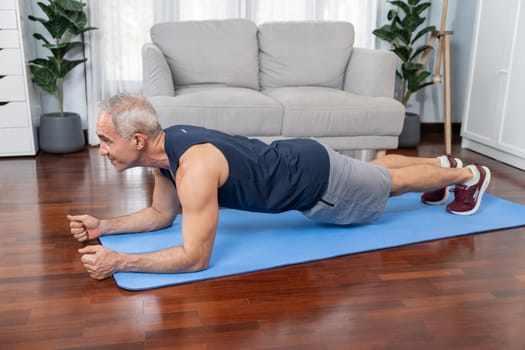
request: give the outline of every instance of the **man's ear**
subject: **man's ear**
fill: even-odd
[[[140,133],[136,133],[132,136],[132,140],[138,150],[142,150],[145,146],[146,142],[146,136]]]

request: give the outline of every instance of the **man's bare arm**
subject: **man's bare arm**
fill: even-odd
[[[129,215],[107,219],[98,219],[88,215],[77,215],[73,216],[69,215],[71,233],[78,241],[84,241],[96,238],[104,234],[112,234],[151,231],[156,230],[170,226],[177,215],[181,212],[181,208],[176,191],[171,181],[162,175],[158,169],[154,169],[155,180],[152,204],[151,206],[140,211]]]
[[[196,161],[187,160],[190,166],[181,165],[177,173],[177,190],[184,211],[182,225],[183,245],[151,253],[135,254],[126,254],[118,253],[101,246],[89,246],[80,250],[83,255],[82,262],[93,278],[103,279],[118,271],[129,271],[162,273],[171,272],[188,272],[201,270],[208,267],[215,237],[218,220],[218,206],[217,191],[221,184],[216,162],[226,161],[222,158],[217,161],[217,155],[212,153],[211,155],[200,147],[195,147],[189,155],[201,152]]]
[[[155,181],[152,202],[151,206],[140,211],[129,215],[108,219],[101,220],[102,234],[124,233],[137,232],[152,231],[164,228],[170,226],[177,215],[181,212],[181,208],[176,189],[169,179],[162,175],[158,169],[154,169]]]

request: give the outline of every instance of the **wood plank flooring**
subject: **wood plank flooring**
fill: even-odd
[[[141,292],[130,292],[119,289],[112,279],[93,281],[80,265],[78,250],[82,245],[69,238],[66,214],[88,213],[101,217],[120,215],[140,209],[149,203],[152,176],[149,170],[135,169],[119,174],[91,147],[69,155],[51,155],[41,152],[37,157],[0,159],[0,349],[354,349],[525,349],[525,227],[474,235],[343,257],[254,273]],[[492,168],[493,180],[487,192],[525,205],[525,172],[458,147],[457,140],[453,150],[468,163],[479,162]],[[434,156],[442,153],[440,140],[431,138],[416,149],[402,150],[405,154]]]

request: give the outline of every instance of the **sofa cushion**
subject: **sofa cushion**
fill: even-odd
[[[283,105],[284,113],[282,135],[289,137],[364,136],[371,135],[377,136],[388,135],[399,136],[402,127],[404,116],[404,108],[402,104],[391,98],[362,96],[336,89],[317,87],[286,87],[262,90],[263,93],[276,99]]]
[[[259,46],[260,83],[262,88],[270,88],[288,86],[321,86],[342,89],[345,70],[349,61],[354,41],[354,30],[352,24],[347,22],[277,22],[260,25],[258,34]]]
[[[245,87],[255,89],[259,89],[258,76],[258,59],[257,28],[254,22],[241,19],[233,19],[229,20],[214,20],[160,23],[154,25],[151,29],[151,38],[164,54],[173,76],[176,88],[194,84],[221,84],[229,86]]]
[[[159,116],[159,121],[164,128],[177,124],[188,124],[207,127],[232,134],[238,134],[250,136],[281,135],[282,115],[283,115],[282,106],[275,100],[252,89],[225,87],[205,87],[201,88],[188,88],[177,90],[175,97],[163,96],[155,96],[148,98],[155,108]]]

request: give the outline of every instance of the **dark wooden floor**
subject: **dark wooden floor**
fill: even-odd
[[[151,173],[138,169],[119,174],[91,148],[79,153],[59,156],[42,153],[34,158],[0,159],[0,349],[413,349],[525,349],[525,228],[486,233],[337,258],[267,271],[142,292],[130,292],[119,289],[111,278],[100,282],[91,279],[82,268],[77,250],[82,245],[69,238],[66,214],[88,213],[101,217],[119,215],[140,209],[147,204],[151,193]],[[453,150],[467,162],[481,162],[492,168],[494,178],[487,192],[525,205],[525,173],[472,152],[459,149],[457,142]],[[402,152],[430,156],[441,154],[440,140],[429,136],[427,141],[416,149]]]

